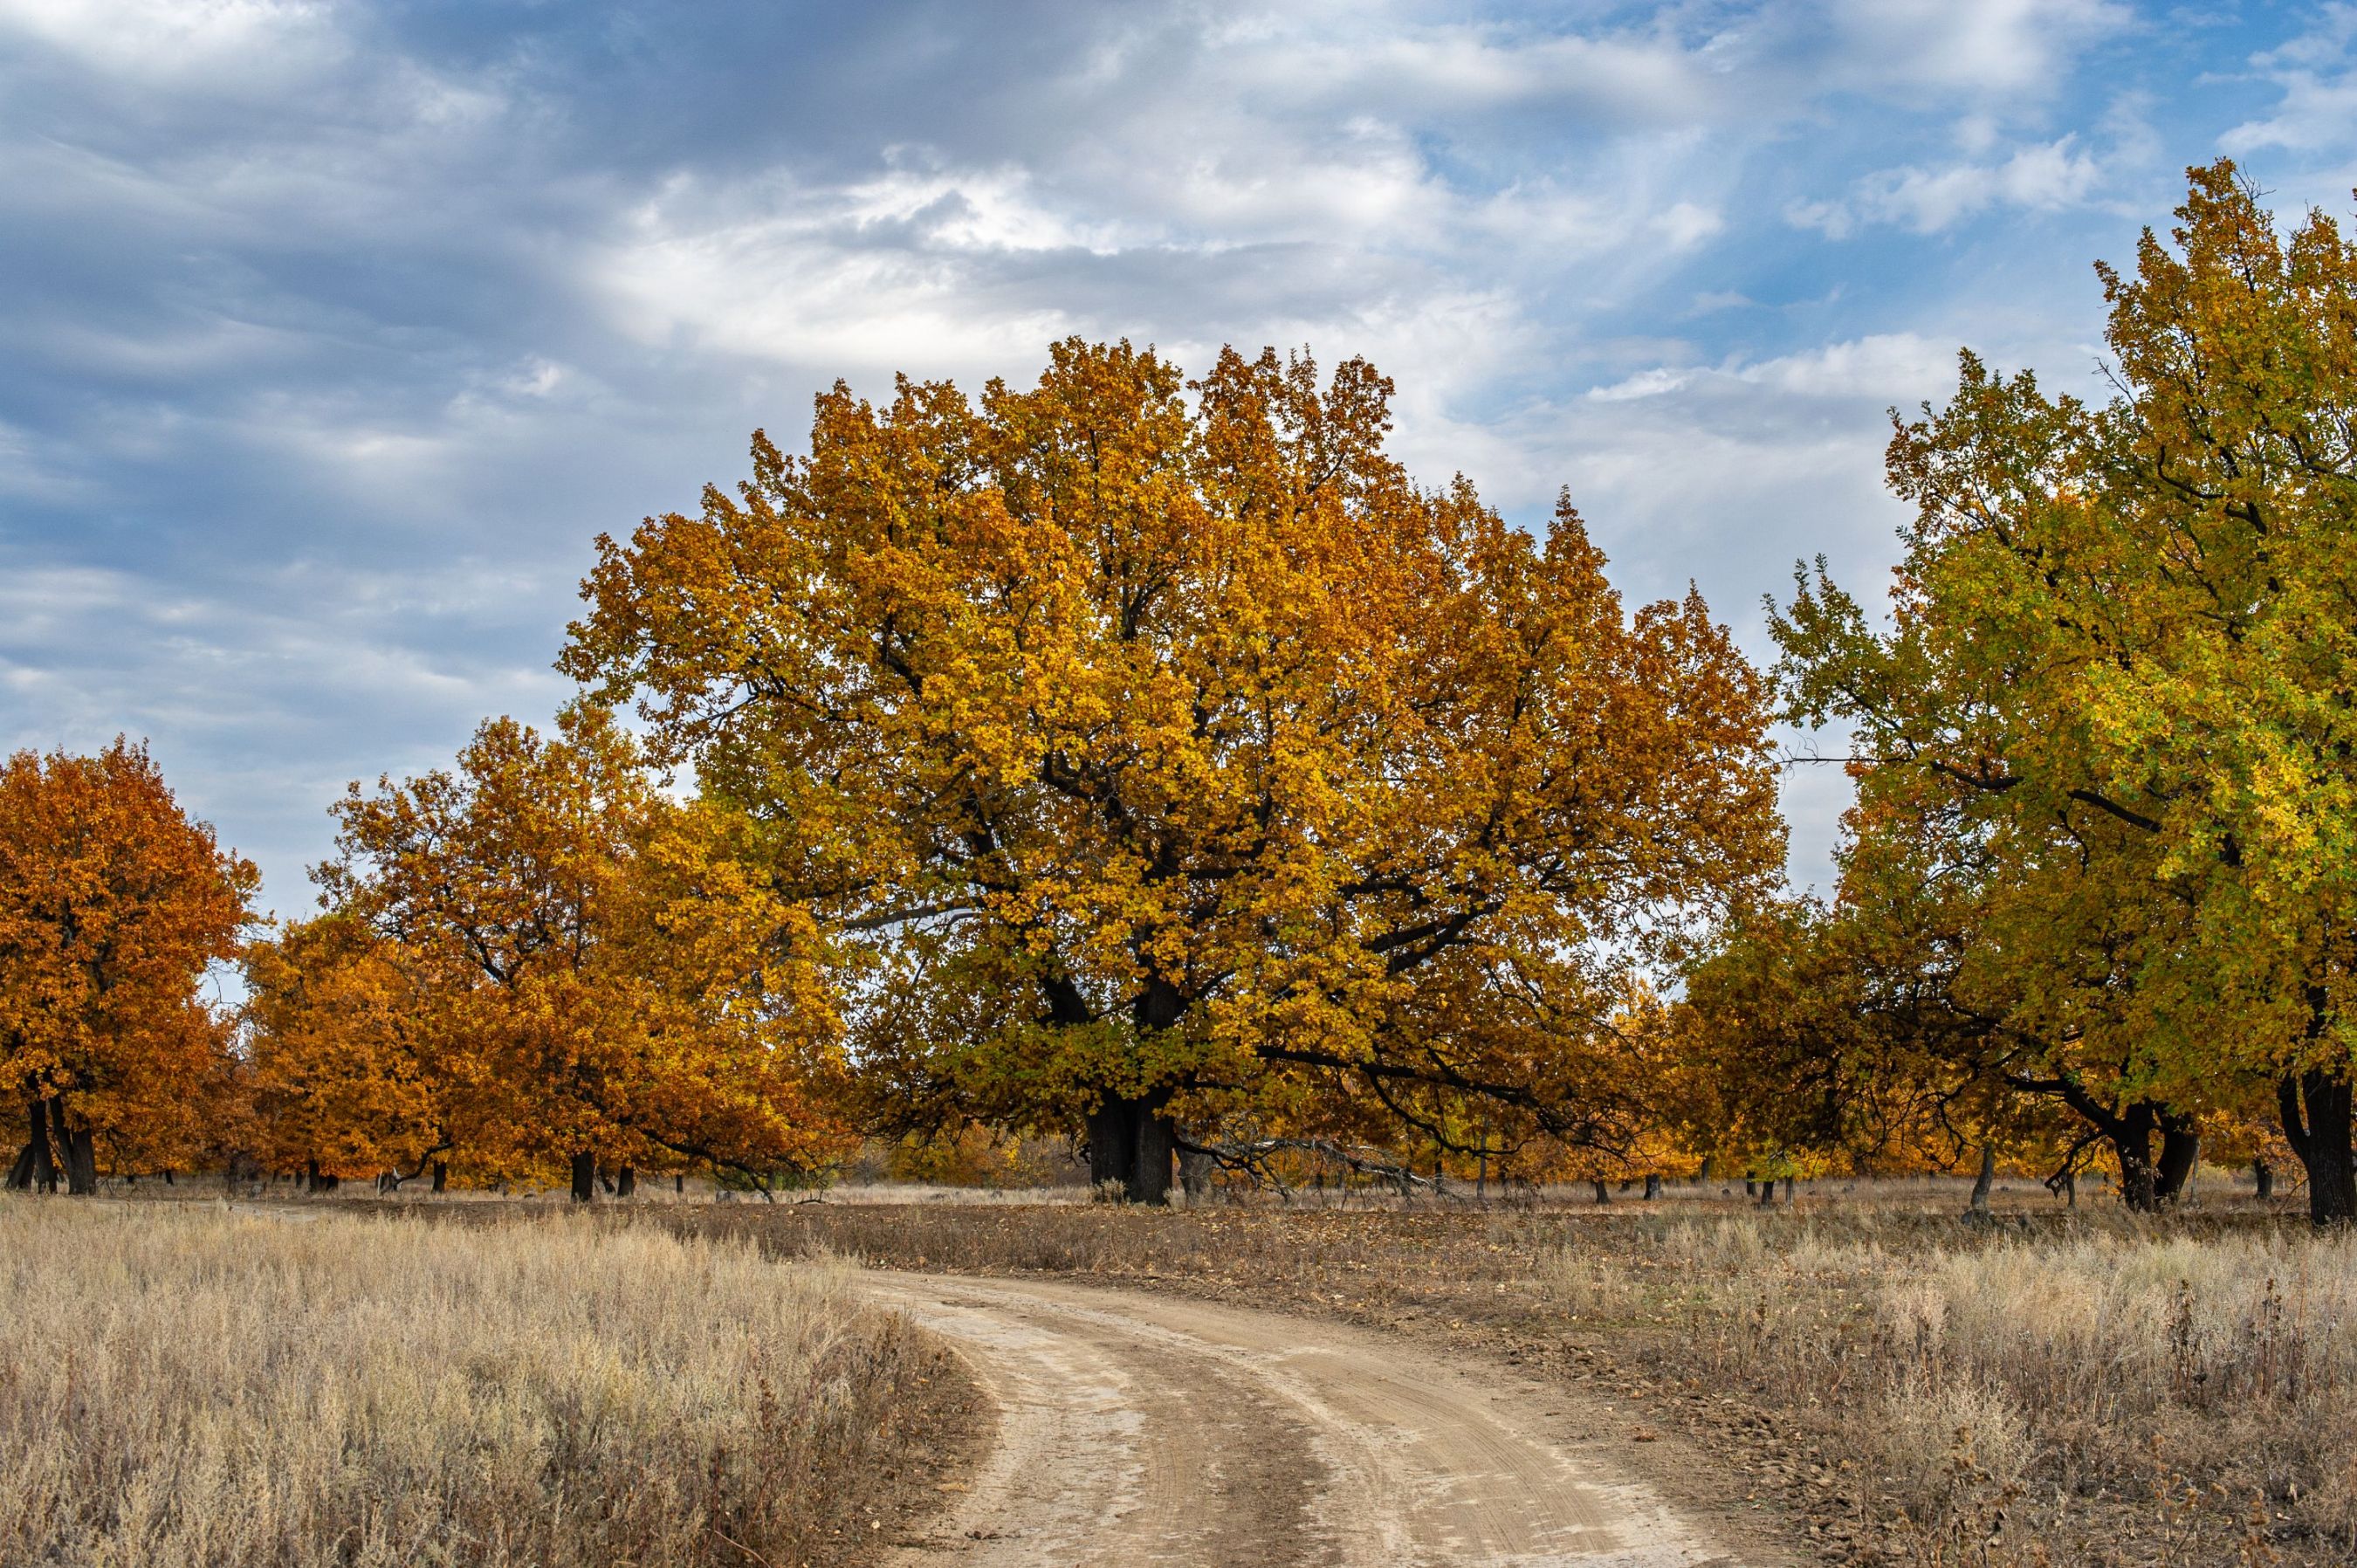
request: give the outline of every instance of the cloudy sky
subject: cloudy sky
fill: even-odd
[[[343,3],[332,0],[0,0],[0,746],[94,747],[120,730],[148,737],[186,801],[264,865],[267,903],[299,911],[344,781],[436,765],[490,712],[544,719],[567,693],[550,667],[594,538],[741,474],[748,432],[800,433],[814,391],[839,376],[881,394],[891,375],[1028,377],[1055,336],[1130,337],[1200,367],[1221,342],[1369,355],[1400,384],[1398,448],[1426,480],[1462,471],[1512,517],[1532,521],[1568,484],[1632,597],[1701,588],[1760,654],[1760,596],[1819,551],[1865,587],[1889,564],[1898,511],[1878,483],[1885,407],[1940,396],[1961,343],[2074,386],[2096,375],[2102,303],[2090,269],[2175,205],[2186,164],[2233,154],[2289,209],[2349,206],[2357,174],[2357,5],[2140,6],[2109,0],[1826,0],[1823,3],[1300,5]],[[1791,789],[1798,876],[1821,878],[1839,782],[1803,779]]]

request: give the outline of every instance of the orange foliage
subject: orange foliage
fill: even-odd
[[[233,1088],[227,1031],[200,998],[207,965],[234,957],[258,875],[252,864],[219,848],[210,828],[184,815],[145,749],[120,739],[96,757],[18,752],[0,767],[0,1073],[25,1115],[28,1139],[11,1173],[11,1186],[51,1185],[60,1166],[75,1191],[91,1190],[100,1166],[135,1171],[188,1163],[209,1144]]]

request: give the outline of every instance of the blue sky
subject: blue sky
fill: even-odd
[[[1199,367],[1221,342],[1366,354],[1400,382],[1398,450],[1427,481],[1461,470],[1512,517],[1535,520],[1567,484],[1632,598],[1701,588],[1761,655],[1760,597],[1815,553],[1868,590],[1893,559],[1898,510],[1879,488],[1885,407],[1941,396],[1960,344],[2092,390],[2101,354],[2095,257],[2129,258],[2139,226],[2168,219],[2187,164],[2233,153],[2291,210],[2349,208],[2357,176],[2357,6],[2140,6],[2106,0],[1832,0],[1824,4],[785,5],[340,4],[333,0],[0,1],[0,746],[94,747],[120,730],[148,737],[186,801],[264,866],[268,904],[299,911],[344,781],[438,764],[487,713],[545,719],[567,693],[550,667],[594,538],[740,475],[750,429],[798,435],[821,385],[1034,373],[1055,336],[1131,337]],[[1798,875],[1822,879],[1840,781],[1802,777],[1788,789]]]

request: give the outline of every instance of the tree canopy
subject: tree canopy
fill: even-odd
[[[1150,1198],[1166,1187],[1171,1153],[1242,1110],[1286,1124],[1338,1097],[1452,1144],[1451,1109],[1471,1101],[1570,1143],[1613,1137],[1620,1088],[1598,1062],[1632,962],[1669,952],[1707,913],[1773,875],[1781,858],[1762,683],[1696,597],[1626,611],[1567,501],[1536,539],[1487,509],[1466,480],[1420,489],[1384,450],[1391,384],[1356,360],[1322,380],[1308,360],[1227,353],[1197,382],[1149,350],[1067,340],[1030,390],[903,381],[880,409],[838,388],[819,399],[807,457],[756,437],[750,481],[601,544],[563,666],[608,704],[637,699],[659,761],[692,764],[705,790],[763,826],[776,885],[844,945],[855,1058],[907,1113],[1085,1120],[1096,1175]]]

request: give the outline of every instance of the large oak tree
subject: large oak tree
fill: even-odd
[[[1226,353],[1200,382],[1150,351],[1070,340],[1031,389],[904,381],[882,408],[838,388],[820,398],[806,458],[756,437],[750,482],[606,540],[563,665],[608,703],[638,698],[655,750],[759,824],[779,884],[835,944],[861,1062],[902,1113],[1085,1124],[1096,1176],[1148,1199],[1166,1190],[1173,1149],[1234,1109],[1339,1097],[1444,1138],[1468,1100],[1574,1144],[1625,1135],[1609,1023],[1628,970],[1781,862],[1760,682],[1697,598],[1626,610],[1567,502],[1538,539],[1505,523],[1463,479],[1423,489],[1385,451],[1391,384],[1356,360],[1322,381],[1307,360]]]

